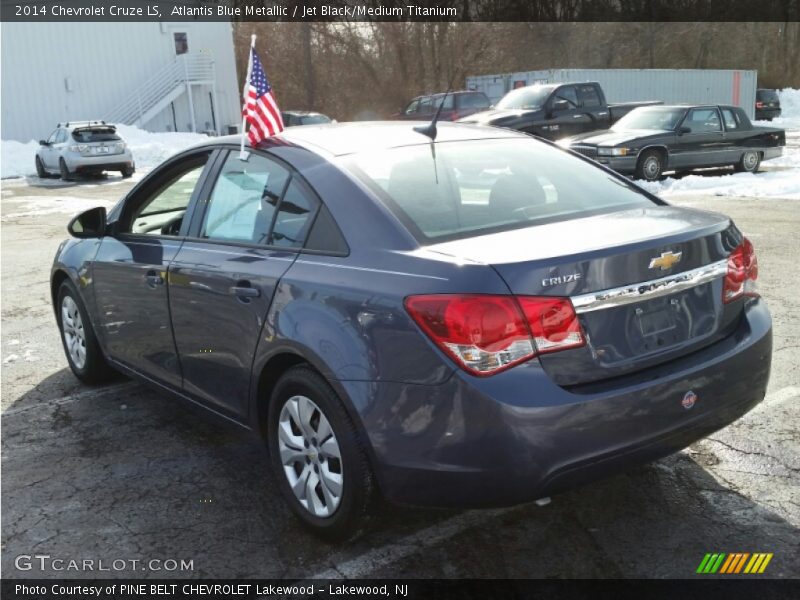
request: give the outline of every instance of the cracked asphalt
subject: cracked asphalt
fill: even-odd
[[[334,545],[320,542],[304,531],[284,507],[268,468],[265,452],[255,439],[137,383],[124,380],[99,389],[80,385],[67,368],[50,303],[48,280],[51,261],[70,215],[96,204],[110,205],[132,184],[113,177],[64,185],[54,180],[3,181],[2,192],[2,567],[5,577],[341,577],[692,577],[705,552],[774,552],[774,557],[763,577],[800,577],[800,372],[800,281],[796,275],[800,204],[792,200],[695,196],[672,199],[675,204],[715,210],[731,215],[755,244],[760,264],[760,288],[775,319],[773,371],[766,401],[738,422],[670,458],[553,498],[551,504],[481,512],[436,511],[380,506],[367,532],[353,543]],[[20,555],[48,555],[53,559],[115,562],[122,569],[106,571],[55,570],[53,563],[18,563]],[[191,570],[165,570],[167,560],[191,561]]]

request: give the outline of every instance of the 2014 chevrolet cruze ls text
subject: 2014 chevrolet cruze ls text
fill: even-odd
[[[593,161],[515,131],[458,124],[440,124],[435,142],[402,122],[295,127],[240,156],[237,138],[218,138],[175,156],[147,176],[107,214],[101,207],[81,214],[68,226],[74,237],[60,246],[52,271],[52,296],[69,364],[79,379],[95,383],[116,370],[141,379],[265,435],[278,486],[298,517],[322,535],[341,537],[353,530],[377,493],[396,502],[434,506],[500,506],[529,501],[673,452],[737,419],[764,398],[771,363],[771,321],[766,305],[754,290],[758,271],[753,246],[726,216],[670,206]]]

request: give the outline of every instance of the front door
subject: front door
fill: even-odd
[[[169,268],[169,297],[175,338],[184,374],[184,391],[226,413],[244,415],[246,411],[253,358],[277,284],[295,259],[317,208],[315,201],[301,189],[301,184],[284,165],[264,155],[252,153],[246,162],[241,160],[237,151],[231,151],[221,167],[207,202],[203,218],[197,222]]]
[[[52,132],[52,133],[47,140],[49,144],[42,147],[41,159],[46,169],[53,170],[58,169],[59,150],[56,147],[63,132],[65,135],[66,133],[62,128],[58,128]]]
[[[567,85],[559,88],[553,93],[548,101],[548,117],[541,127],[541,135],[547,139],[556,140],[575,135],[583,131],[586,127],[584,122],[591,119],[580,110],[576,87],[573,85]]]
[[[726,164],[728,154],[719,111],[716,107],[702,107],[690,109],[679,127],[686,127],[690,130],[677,136],[675,145],[671,152],[669,168],[685,167],[687,168],[712,166]]]
[[[170,322],[166,280],[168,267],[182,244],[183,218],[193,197],[198,191],[211,152],[205,151],[169,165],[143,182],[126,200],[113,236],[103,238],[93,266],[93,275],[96,306],[99,324],[98,331],[110,358],[149,377],[179,388],[182,380]]]

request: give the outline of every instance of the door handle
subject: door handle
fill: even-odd
[[[236,285],[229,288],[229,293],[241,299],[249,298],[260,297],[261,293],[259,288],[251,286],[249,281],[239,281]]]
[[[159,285],[164,285],[164,279],[157,271],[152,270],[148,271],[145,277],[146,282],[150,287],[154,288]]]

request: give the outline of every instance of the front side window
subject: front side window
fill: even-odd
[[[237,152],[230,152],[214,185],[202,226],[201,237],[214,240],[267,245],[275,210],[289,180],[289,171],[275,162],[263,156],[252,154],[247,161],[242,161]]]
[[[123,227],[123,231],[137,234],[160,235],[178,235],[184,216],[209,156],[209,153],[203,153],[173,167],[168,167],[163,177],[156,180],[138,196],[132,199],[127,227]]]
[[[56,141],[60,132],[60,129],[55,129],[49,137],[47,141],[48,141],[48,143],[52,144],[56,143]]]
[[[567,153],[531,139],[495,139],[436,143],[435,155],[427,144],[359,154],[343,159],[343,163],[375,193],[422,244],[469,237],[497,231],[528,227],[549,222],[573,219],[627,208],[653,206],[653,201],[627,182]]]
[[[553,102],[560,100],[566,100],[568,105],[568,109],[573,109],[577,107],[578,101],[576,91],[574,86],[567,86],[559,89],[556,93],[553,98]]]
[[[683,124],[691,128],[692,133],[697,133],[720,132],[722,129],[718,111],[711,108],[691,109]]]
[[[411,102],[407,107],[404,112],[406,114],[413,114],[417,112],[419,105],[420,101],[417,99]]]
[[[734,130],[738,128],[738,123],[736,117],[733,112],[729,109],[722,109],[722,112],[725,123],[726,130]]]
[[[56,143],[60,144],[65,142],[67,139],[67,131],[64,129],[60,129],[57,134]]]

